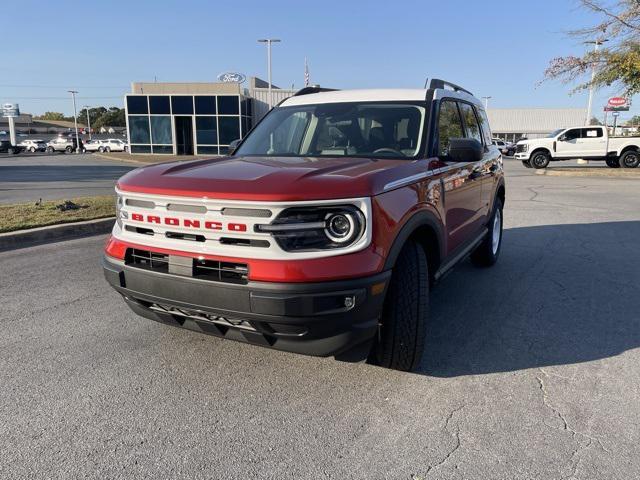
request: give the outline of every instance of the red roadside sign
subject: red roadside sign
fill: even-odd
[[[626,106],[627,102],[627,99],[623,97],[613,97],[608,100],[608,105],[612,107],[619,107]]]

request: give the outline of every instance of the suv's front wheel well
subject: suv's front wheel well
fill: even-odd
[[[438,271],[440,264],[440,246],[436,232],[429,225],[424,225],[419,227],[413,232],[408,241],[412,240],[418,243],[422,248],[426,254],[427,260],[430,283],[433,283],[435,272]]]
[[[502,205],[505,206],[506,194],[504,185],[500,185],[497,191],[496,196],[498,198],[502,201]]]

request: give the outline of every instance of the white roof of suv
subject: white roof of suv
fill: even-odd
[[[315,93],[290,97],[280,104],[280,106],[291,106],[330,103],[359,102],[374,101],[425,101],[427,89],[363,89],[361,90],[340,90]]]

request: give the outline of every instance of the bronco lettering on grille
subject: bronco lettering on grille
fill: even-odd
[[[200,220],[194,219],[182,219],[175,217],[162,217],[154,215],[145,215],[137,213],[131,213],[131,220],[139,222],[161,224],[172,226],[181,226],[187,228],[204,228],[204,229],[220,231],[224,230],[232,232],[247,232],[247,225],[240,223],[232,223],[224,224],[223,222],[215,221],[204,221],[204,227],[201,227],[202,223]]]

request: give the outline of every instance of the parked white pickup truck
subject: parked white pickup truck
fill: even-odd
[[[602,160],[611,168],[617,168],[621,166],[627,168],[636,168],[640,163],[640,137],[610,137],[606,128],[602,126],[591,126],[589,127],[574,127],[556,130],[546,137],[535,139],[522,140],[517,143],[515,158],[521,160],[525,167],[541,169],[547,167],[550,161],[575,159]]]

